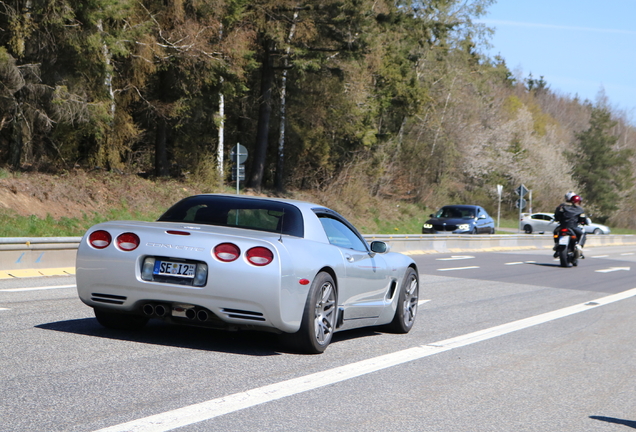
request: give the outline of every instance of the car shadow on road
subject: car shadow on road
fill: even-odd
[[[213,351],[254,356],[268,356],[279,355],[283,347],[275,334],[251,331],[237,331],[233,332],[213,329],[175,325],[152,319],[142,330],[115,330],[102,327],[95,318],[84,318],[36,325],[37,328],[94,337],[148,344],[207,351]]]
[[[631,428],[636,429],[636,421],[633,421],[602,416],[590,416],[591,419],[596,420],[627,426]]]
[[[252,356],[271,356],[285,354],[301,354],[287,343],[286,339],[280,335],[268,332],[244,330],[236,331],[219,330],[199,327],[183,326],[167,323],[157,320],[151,320],[142,330],[117,330],[105,328],[99,324],[95,318],[82,318],[41,324],[34,327],[42,329],[94,337],[196,350],[211,351]],[[380,334],[372,328],[366,328],[335,333],[333,337],[332,344],[354,338]]]

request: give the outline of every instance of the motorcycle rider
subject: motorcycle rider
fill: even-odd
[[[580,258],[584,258],[582,251],[586,239],[584,230],[578,227],[581,224],[587,224],[587,218],[583,209],[580,205],[582,198],[571,191],[565,194],[565,202],[556,207],[555,214],[555,219],[559,224],[554,232],[556,234],[560,228],[569,228],[577,235],[577,244],[576,246],[579,250]],[[555,251],[554,257],[558,257],[558,252]],[[557,240],[555,237],[555,244]],[[556,244],[554,250],[556,251]]]

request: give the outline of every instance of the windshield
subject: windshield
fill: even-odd
[[[475,209],[468,207],[455,207],[447,206],[440,209],[435,215],[436,218],[475,218]]]
[[[220,226],[236,227],[292,235],[298,237],[304,237],[303,221],[301,211],[291,204],[267,200],[250,199],[235,197],[208,195],[199,195],[184,199],[173,206],[160,217],[157,221],[166,222],[193,223]]]

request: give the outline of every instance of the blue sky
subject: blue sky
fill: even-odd
[[[531,72],[535,79],[543,76],[552,91],[595,101],[600,89],[604,89],[612,107],[627,111],[632,118],[636,110],[636,0],[610,0],[603,2],[596,0],[499,0],[488,8],[488,13],[479,20],[496,31],[490,42],[493,46],[489,52],[490,56],[501,55],[510,69],[522,71],[522,77],[526,78]]]

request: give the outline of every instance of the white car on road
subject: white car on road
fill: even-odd
[[[554,221],[554,213],[543,213],[523,213],[520,220],[519,229],[528,234],[537,233],[550,233],[558,226],[558,222]],[[586,233],[599,235],[602,234],[610,234],[611,231],[609,227],[601,224],[593,223],[588,217],[587,224],[582,227]]]

